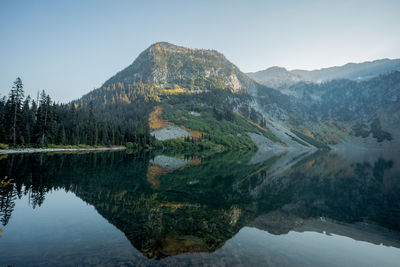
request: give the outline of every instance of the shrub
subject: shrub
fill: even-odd
[[[131,149],[135,148],[135,144],[131,142],[127,142],[126,144],[126,148]]]

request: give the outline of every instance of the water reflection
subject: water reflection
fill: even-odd
[[[101,216],[124,233],[133,246],[149,259],[159,259],[184,253],[201,253],[192,255],[205,255],[200,252],[211,252],[225,248],[224,244],[246,226],[268,232],[270,236],[283,234],[312,232],[346,236],[356,240],[399,248],[400,215],[399,169],[396,161],[381,155],[367,160],[350,160],[331,152],[304,153],[299,151],[274,153],[224,153],[213,155],[158,155],[147,153],[128,153],[124,152],[73,154],[45,154],[11,155],[0,160],[0,177],[14,180],[9,183],[4,182],[0,188],[0,214],[3,231],[7,231],[7,224],[12,224],[15,204],[20,199],[26,199],[32,209],[39,209],[47,201],[64,203],[61,197],[46,200],[58,190],[64,190],[73,194],[95,208]],[[179,256],[164,260],[171,263],[172,259],[179,261],[190,256]],[[82,240],[87,237],[84,232],[80,232]],[[29,222],[21,225],[29,230]],[[74,220],[84,220],[77,216]]]

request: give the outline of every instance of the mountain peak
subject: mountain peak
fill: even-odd
[[[157,86],[162,86],[176,84],[185,89],[194,89],[198,88],[207,89],[218,88],[236,91],[244,90],[248,86],[242,83],[249,83],[249,79],[233,64],[226,59],[224,55],[214,50],[199,49],[195,49],[179,46],[166,42],[158,42],[151,45],[138,56],[132,64],[105,82],[103,86],[108,86],[117,83],[131,83],[140,81],[153,84]]]
[[[249,76],[258,82],[267,86],[271,87],[276,88],[280,87],[284,85],[297,83],[298,82],[302,80],[302,78],[298,75],[289,72],[286,68],[275,66],[268,68],[267,69],[256,72],[251,73],[247,73]]]
[[[286,73],[287,69],[286,68],[277,66],[273,66],[268,68],[264,71],[285,71]]]
[[[157,50],[162,49],[167,49],[175,51],[178,51],[180,49],[185,49],[184,47],[173,44],[166,42],[157,42],[153,44],[147,49],[153,49]]]

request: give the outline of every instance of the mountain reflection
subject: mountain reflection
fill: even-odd
[[[299,231],[327,231],[338,232],[348,236],[359,223],[366,223],[398,232],[400,228],[399,168],[392,159],[378,156],[364,161],[346,159],[331,152],[299,153],[293,152],[254,154],[249,152],[222,153],[214,155],[157,155],[149,153],[132,153],[122,152],[75,154],[32,154],[10,155],[0,160],[0,177],[7,177],[13,181],[0,187],[0,212],[1,222],[4,227],[12,218],[15,199],[27,194],[32,208],[40,208],[48,193],[59,188],[70,191],[89,204],[94,206],[100,214],[124,233],[133,246],[149,258],[157,259],[188,252],[210,252],[219,248],[242,228],[248,225],[276,234],[285,234],[292,230]],[[330,222],[336,222],[343,226],[334,228]]]

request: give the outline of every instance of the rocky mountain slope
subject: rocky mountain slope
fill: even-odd
[[[360,63],[351,63],[341,66],[310,71],[300,70],[289,71],[283,68],[274,67],[248,75],[261,84],[272,87],[289,98],[280,97],[283,102],[273,105],[264,92],[264,88],[260,88],[255,96],[259,108],[266,115],[286,124],[292,131],[309,136],[328,144],[348,143],[352,142],[362,146],[381,147],[386,142],[400,145],[398,141],[400,134],[399,114],[400,110],[400,77],[399,73],[400,67],[400,59],[383,59],[375,61]],[[356,141],[358,137],[363,138],[363,142]]]
[[[290,106],[297,107],[298,112],[296,117],[286,109],[271,108],[270,102],[264,100],[263,91],[259,90],[256,98],[260,107],[269,115],[281,121],[286,121],[292,129],[314,137],[325,143],[334,144],[348,142],[356,137],[365,138],[365,145],[377,147],[378,143],[387,142],[394,144],[399,144],[400,130],[399,118],[400,110],[400,72],[395,72],[360,81],[354,81],[346,79],[334,80],[322,83],[304,82],[299,82],[290,86],[282,87],[278,90],[289,97]]]

